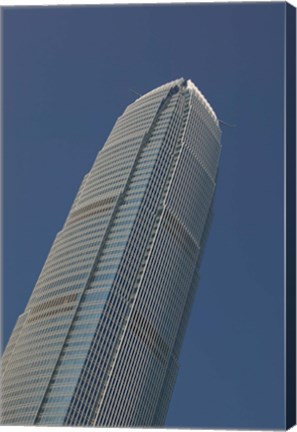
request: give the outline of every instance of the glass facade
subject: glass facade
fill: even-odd
[[[92,426],[163,426],[178,369],[178,357],[197,282],[199,262],[209,226],[221,146],[219,122],[208,102],[191,81],[179,79],[153,90],[130,104],[116,122],[104,146],[98,155],[90,171],[84,178],[63,228],[57,235],[24,313],[19,317],[2,359],[2,424],[69,425]]]

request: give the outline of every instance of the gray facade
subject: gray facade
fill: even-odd
[[[160,426],[164,424],[178,369],[178,357],[197,282],[199,264],[209,225],[221,147],[219,122],[210,105],[191,81],[180,79],[153,90],[130,104],[116,122],[104,146],[98,155],[89,173],[85,176],[63,228],[57,235],[24,313],[19,317],[2,359],[2,424],[138,426]]]

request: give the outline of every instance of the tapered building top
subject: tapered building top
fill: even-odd
[[[219,122],[211,106],[193,83],[182,78],[155,89],[130,104],[116,122],[104,146],[98,155],[90,171],[84,178],[62,230],[58,233],[24,312],[19,318],[5,351],[2,362],[2,424],[138,426],[152,426],[164,424],[177,372],[179,351],[197,283],[197,272],[210,221],[221,147]]]

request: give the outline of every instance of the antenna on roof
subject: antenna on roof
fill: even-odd
[[[143,96],[141,94],[134,90],[129,88],[129,90],[135,94],[140,97]]]
[[[227,126],[233,128],[237,126],[233,124],[230,124],[219,119],[218,118],[219,123],[220,123]]]

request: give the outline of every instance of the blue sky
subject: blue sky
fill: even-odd
[[[214,210],[215,214],[200,273],[200,281],[180,360],[180,370],[167,420],[167,427],[236,428],[280,428],[284,426],[283,249],[283,115],[284,3],[212,4],[138,7],[12,8],[4,11],[4,93],[3,97],[4,119],[4,316],[3,341],[5,345],[18,316],[24,309],[57,232],[62,226],[80,183],[106,139],[116,119],[136,97],[129,89],[144,93],[166,82],[180,77],[189,78],[201,89],[221,120],[236,124],[236,128],[223,127],[222,152]]]

